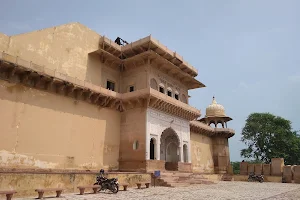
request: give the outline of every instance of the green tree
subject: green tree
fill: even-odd
[[[242,130],[242,141],[246,144],[247,148],[241,150],[241,156],[245,158],[252,159],[257,162],[262,161],[260,162],[270,163],[272,157],[273,158],[279,157],[284,158],[286,164],[300,164],[300,137],[292,130],[290,121],[278,116],[275,116],[269,113],[252,113],[247,118],[245,126]]]
[[[233,168],[233,173],[235,174],[239,174],[240,172],[240,162],[231,162],[231,164]]]

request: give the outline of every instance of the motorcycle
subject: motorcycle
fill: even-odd
[[[259,181],[260,183],[264,182],[264,178],[263,175],[255,175],[254,173],[250,173],[248,178],[248,182]]]
[[[116,178],[109,179],[105,178],[101,173],[96,179],[96,183],[93,184],[95,185],[99,185],[100,187],[98,191],[107,190],[107,189],[114,193],[117,193],[119,190],[119,186],[118,179]]]

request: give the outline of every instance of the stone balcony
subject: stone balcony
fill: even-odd
[[[158,91],[151,88],[144,88],[146,89],[139,90],[129,93],[122,94],[122,100],[123,106],[125,110],[128,109],[138,106],[142,106],[149,107],[180,117],[189,120],[193,120],[200,116],[201,114],[200,110],[197,109],[191,106],[173,98],[168,96],[165,94],[161,93]]]
[[[214,128],[207,125],[201,122],[194,120],[195,121],[190,121],[190,129],[192,132],[199,133],[206,135],[210,137],[222,137],[229,138],[235,135],[235,131],[233,129],[225,128]]]

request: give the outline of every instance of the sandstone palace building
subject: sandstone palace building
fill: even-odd
[[[195,78],[198,74],[197,70],[183,59],[178,53],[172,51],[151,36],[129,43],[122,44],[101,35],[78,23],[70,23],[64,25],[12,36],[0,35],[0,121],[1,125],[0,138],[0,168],[8,169],[98,170],[102,169],[129,172],[153,172],[154,170],[202,173],[226,173],[230,164],[228,139],[234,135],[234,130],[227,128],[227,122],[232,119],[225,114],[224,107],[213,99],[202,118],[199,110],[189,105],[189,90],[206,86]]]

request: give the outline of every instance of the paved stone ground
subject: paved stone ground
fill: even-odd
[[[165,187],[153,187],[146,189],[139,189],[131,188],[127,191],[120,191],[116,194],[102,192],[98,194],[88,194],[84,195],[72,194],[63,194],[63,197],[59,200],[98,200],[102,199],[113,200],[119,200],[123,199],[130,200],[134,200],[141,199],[146,200],[155,199],[164,200],[168,199],[177,200],[198,200],[202,199],[215,200],[260,200],[271,200],[275,199],[286,200],[300,200],[300,184],[269,183],[269,182],[264,183],[232,182],[225,182],[222,181],[218,183],[210,185],[196,185],[188,187],[169,188]],[[58,198],[49,198],[52,200],[58,200]],[[22,198],[25,199],[35,199],[36,197],[32,198]]]

